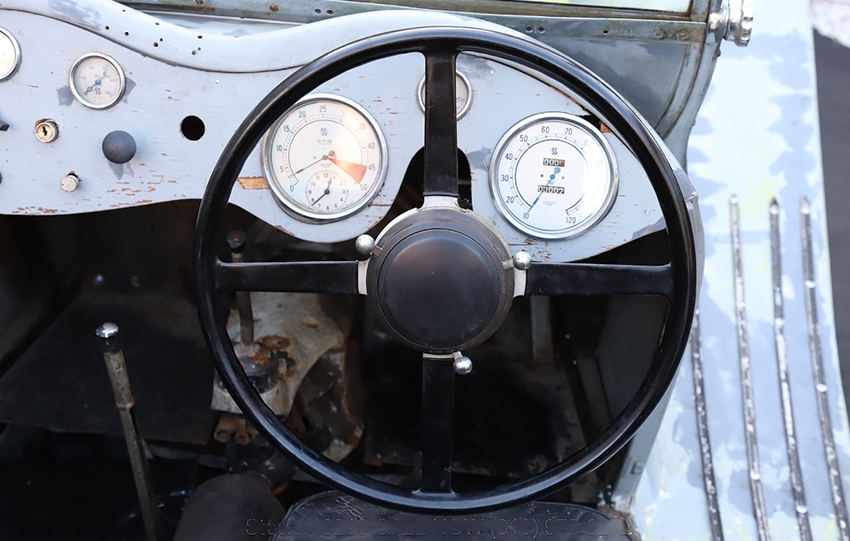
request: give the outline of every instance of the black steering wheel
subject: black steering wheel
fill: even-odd
[[[372,502],[407,511],[456,513],[488,510],[543,496],[591,472],[624,446],[658,403],[672,381],[685,348],[694,311],[697,269],[693,234],[685,202],[671,164],[652,129],[620,95],[582,65],[537,42],[492,31],[464,28],[426,28],[390,32],[358,41],[335,50],[305,66],[282,82],[251,112],[228,143],[213,172],[200,207],[196,230],[195,256],[196,292],[200,322],[220,375],[238,405],[255,427],[306,472],[338,489]],[[660,266],[536,262],[512,267],[509,249],[490,225],[450,203],[458,194],[455,65],[460,52],[484,54],[536,72],[568,88],[595,110],[637,157],[649,177],[666,222],[672,260]],[[268,263],[224,263],[216,256],[226,207],[233,185],[250,153],[277,119],[319,85],[344,72],[374,60],[411,52],[423,54],[426,64],[424,207],[405,215],[382,233],[363,277],[361,261],[335,261]],[[482,492],[456,494],[451,487],[452,426],[455,371],[450,353],[478,344],[496,332],[517,289],[524,295],[656,295],[668,298],[669,309],[663,333],[644,381],[623,410],[595,441],[552,468],[523,481]],[[400,341],[423,352],[423,479],[420,489],[411,491],[354,473],[305,446],[264,403],[240,365],[226,330],[227,308],[219,298],[224,291],[264,291],[357,294],[364,288],[376,311]],[[452,324],[431,325],[433,318],[421,316],[437,306]],[[465,311],[472,316],[457,318],[451,314]],[[433,273],[439,274],[441,286],[434,286]]]

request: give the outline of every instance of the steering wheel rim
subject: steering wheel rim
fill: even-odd
[[[367,38],[336,49],[295,72],[267,95],[241,124],[225,148],[211,176],[199,209],[194,250],[196,295],[200,322],[219,374],[237,404],[257,429],[308,474],[338,489],[371,502],[406,511],[460,513],[490,510],[541,497],[586,475],[624,446],[660,401],[674,376],[687,343],[696,297],[696,264],[695,245],[686,203],[677,182],[675,170],[651,128],[623,98],[596,75],[569,58],[537,42],[487,30],[464,28],[428,28],[395,31]],[[598,112],[637,157],[649,177],[666,222],[672,257],[664,277],[672,282],[665,290],[670,304],[663,334],[644,380],[624,409],[595,441],[552,468],[520,482],[477,493],[410,491],[351,472],[304,445],[263,402],[239,363],[226,330],[226,312],[217,301],[223,275],[216,251],[230,194],[245,161],[275,120],[318,86],[351,69],[379,59],[406,53],[442,54],[448,51],[455,57],[462,52],[482,53],[515,63],[566,86]],[[332,276],[356,282],[355,266],[342,268]],[[357,293],[343,287],[337,292],[329,282],[327,292]],[[286,272],[274,278],[286,282]],[[541,276],[541,283],[552,277]]]

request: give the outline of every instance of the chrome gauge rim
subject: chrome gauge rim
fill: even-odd
[[[456,113],[457,121],[464,117],[470,109],[473,98],[473,91],[472,86],[469,80],[461,71],[457,70],[456,73],[456,78],[466,87],[467,98],[463,106]],[[424,94],[425,90],[425,76],[423,75],[417,87],[417,101],[422,112],[426,111],[425,110]]]
[[[581,235],[602,221],[613,206],[618,190],[618,167],[613,151],[601,131],[582,118],[565,113],[547,112],[528,117],[513,125],[500,139],[492,155],[490,166],[490,180],[492,195],[500,214],[516,228],[536,238],[547,239],[568,239]],[[520,180],[516,172],[520,162],[532,148],[545,141],[555,141],[573,148],[584,160],[588,173],[586,191],[589,187],[596,196],[594,201],[585,201],[586,190],[574,204],[565,209],[565,226],[560,228],[544,228],[533,226],[530,214],[544,193],[556,193],[548,190],[560,189],[564,194],[564,187],[549,186],[550,182],[538,185],[539,195],[531,202],[523,200],[512,208],[506,200],[521,197],[519,183],[537,183],[526,175]],[[523,132],[536,125],[544,125],[551,120],[582,131],[596,144],[603,157],[597,160],[604,163],[588,164],[584,147],[579,148],[576,140],[566,135],[546,134],[532,140],[520,147],[521,153],[515,160],[516,164],[506,172],[500,166],[510,146],[516,146],[515,141]],[[517,207],[530,206],[526,213],[517,213]],[[503,183],[512,189],[512,194],[506,194],[502,188]],[[575,223],[568,223],[569,218],[575,218]],[[538,168],[533,172],[538,173],[543,169]],[[601,174],[601,178],[591,178]]]
[[[383,186],[388,167],[387,144],[380,126],[371,114],[357,102],[339,95],[315,93],[307,96],[297,102],[296,106],[290,109],[277,120],[266,134],[261,149],[261,156],[265,177],[277,203],[282,209],[295,218],[309,223],[336,221],[356,213],[368,206]],[[315,212],[298,203],[288,192],[280,181],[279,175],[275,170],[273,155],[277,151],[274,147],[278,139],[277,133],[294,111],[300,107],[315,102],[335,102],[353,110],[369,125],[375,136],[377,143],[378,162],[375,166],[375,174],[373,183],[355,203],[338,212]],[[295,184],[301,189],[302,180],[305,185],[311,181],[311,176],[319,173],[304,173],[304,178],[297,178]],[[288,170],[283,173],[288,179],[296,173]],[[307,117],[304,121],[308,124],[318,120]],[[305,126],[301,126],[293,129],[295,134]],[[288,140],[294,139],[296,135],[291,135]],[[282,157],[282,161],[289,161]]]
[[[87,53],[76,60],[72,66],[69,76],[69,83],[72,94],[80,103],[89,108],[94,109],[106,109],[115,105],[123,96],[126,86],[126,78],[122,67],[113,57],[100,53]],[[94,103],[88,100],[84,95],[79,92],[75,83],[75,76],[82,63],[92,58],[96,58],[104,60],[110,64],[116,71],[119,79],[119,89],[110,101],[100,104]]]
[[[3,81],[9,78],[14,74],[15,74],[19,67],[21,62],[21,52],[19,44],[13,35],[3,28],[0,28],[0,39],[6,38],[10,44],[14,60],[10,69],[9,69],[4,73],[0,73],[0,81]]]

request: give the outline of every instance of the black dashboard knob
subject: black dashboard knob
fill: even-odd
[[[117,130],[109,133],[104,139],[102,145],[102,150],[106,158],[111,162],[118,164],[124,164],[131,160],[135,155],[137,148],[135,140],[128,132]]]

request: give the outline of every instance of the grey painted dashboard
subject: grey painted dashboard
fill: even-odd
[[[22,64],[13,76],[0,83],[0,117],[10,128],[0,134],[0,214],[42,215],[92,212],[183,199],[199,199],[223,146],[256,103],[296,68],[344,43],[392,29],[427,26],[473,26],[505,32],[504,28],[479,20],[433,12],[390,11],[342,17],[300,26],[267,23],[249,24],[199,16],[176,18],[143,13],[108,1],[17,0],[0,4],[0,25],[16,37],[22,50]],[[613,132],[604,133],[619,162],[620,188],[612,210],[596,227],[573,239],[551,241],[533,239],[513,227],[497,212],[490,189],[488,171],[494,145],[516,121],[543,111],[561,111],[579,115],[592,114],[562,90],[501,63],[485,58],[462,54],[458,68],[469,78],[473,94],[471,109],[458,123],[458,145],[469,159],[472,175],[472,198],[475,211],[495,223],[510,244],[527,249],[535,259],[566,261],[590,257],[663,227],[663,219],[646,176],[634,158]],[[378,61],[348,72],[315,90],[351,98],[371,113],[387,139],[389,166],[385,182],[367,208],[341,221],[321,224],[300,222],[279,209],[263,179],[259,148],[246,163],[230,201],[280,229],[307,241],[332,242],[350,239],[370,229],[386,216],[412,158],[423,145],[424,118],[415,93],[425,65],[420,55],[405,55]],[[105,111],[86,108],[73,98],[68,83],[69,69],[78,57],[93,51],[115,57],[126,73],[127,89],[119,103]],[[106,160],[100,148],[104,136],[115,129],[130,132],[139,147],[133,160],[119,166]],[[201,139],[193,142],[181,134],[180,121],[191,114],[202,119],[207,130]],[[59,127],[59,138],[50,144],[38,141],[33,128],[41,119],[53,119]],[[74,171],[83,182],[70,194],[60,189],[60,179]],[[694,191],[682,172],[683,193],[694,199]]]

